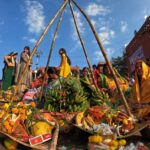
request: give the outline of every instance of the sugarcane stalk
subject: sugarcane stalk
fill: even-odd
[[[93,75],[92,68],[87,54],[86,49],[84,45],[84,43],[81,36],[77,23],[76,18],[74,14],[73,8],[70,2],[69,0],[69,3],[71,12],[74,22],[77,33],[81,44],[86,58],[87,63],[89,67],[91,75],[94,85],[97,91],[98,89],[95,79]]]
[[[59,20],[56,27],[52,41],[50,48],[49,54],[46,66],[44,77],[44,81],[46,80],[46,76],[47,74],[48,68],[50,61],[52,53],[52,52],[54,45],[57,35],[60,25],[60,23],[61,23],[65,8],[65,6],[61,13]],[[45,81],[44,83],[43,81],[41,88],[40,97],[40,101],[42,98],[42,97],[44,85]]]
[[[37,48],[41,42],[45,35],[48,31],[51,26],[59,14],[66,5],[68,2],[68,0],[66,0],[58,10],[49,23],[41,35],[34,47],[31,54],[29,59],[22,74],[22,75],[19,80],[17,84],[17,86],[16,90],[18,91],[19,86],[21,83],[26,72],[28,68],[35,53],[37,49]]]
[[[110,62],[108,58],[104,48],[100,40],[98,33],[97,33],[95,28],[89,18],[83,10],[76,2],[77,1],[73,0],[72,1],[79,10],[83,15],[86,19],[89,24],[96,39],[97,43],[99,46],[102,53],[109,68],[112,74],[114,80],[116,84],[118,90],[123,101],[125,107],[128,114],[132,117],[132,114],[130,110],[129,106],[123,93],[121,89],[118,81],[116,76],[115,75],[114,71]]]

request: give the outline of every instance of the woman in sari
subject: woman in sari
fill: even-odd
[[[17,81],[19,81],[21,77],[23,74],[23,72],[29,60],[30,56],[30,49],[27,45],[26,47],[25,45],[24,50],[21,54],[20,61],[20,67]],[[22,87],[23,89],[27,87],[28,89],[31,85],[32,79],[32,72],[31,65],[30,63],[27,69],[21,82]]]
[[[14,84],[15,69],[16,65],[16,60],[15,62],[18,53],[16,52],[11,52],[10,54],[4,57],[4,61],[5,65],[3,71],[2,87],[2,90],[6,91],[10,86]]]
[[[141,118],[144,117],[150,113],[150,69],[142,60],[138,59],[136,62],[135,67],[135,82],[132,89],[131,98],[130,103],[131,101],[131,107],[133,107],[135,108],[135,112],[137,116],[137,117]]]
[[[102,73],[99,77],[99,85],[101,86],[101,90],[104,91],[109,94],[110,97],[112,102],[114,105],[114,107],[116,107],[121,104],[120,97],[120,93],[119,95],[118,90],[115,82],[111,72],[107,64],[106,64],[104,65],[103,66],[103,75]],[[122,89],[123,93],[125,93],[128,89],[129,86],[128,85],[127,79],[126,81],[123,77],[122,78],[115,68],[113,68],[118,81],[121,89]]]
[[[59,51],[59,53],[61,57],[61,62],[59,68],[60,66],[60,71],[59,75],[62,77],[66,77],[70,75],[71,73],[71,69],[70,64],[71,66],[71,62],[69,58],[70,57],[68,57],[65,49],[61,48]]]

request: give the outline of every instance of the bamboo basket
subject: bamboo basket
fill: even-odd
[[[16,142],[19,144],[21,144],[23,146],[34,149],[39,150],[56,150],[57,143],[59,131],[59,127],[57,126],[55,129],[52,139],[53,140],[48,141],[44,143],[33,146],[32,146],[28,143],[23,142],[19,140],[13,136],[10,135],[4,132],[0,131],[1,136],[7,137]]]
[[[145,123],[136,123],[134,129],[132,130],[128,133],[124,135],[118,136],[117,135],[117,139],[126,138],[130,137],[134,135],[147,127],[147,124]],[[78,126],[75,124],[72,125],[79,129],[90,134],[94,134],[97,132],[89,131],[83,128]]]

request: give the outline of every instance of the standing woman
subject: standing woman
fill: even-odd
[[[16,58],[18,53],[16,52],[11,52],[10,54],[4,57],[4,61],[5,65],[3,71],[2,86],[2,90],[6,91],[10,86],[14,84],[15,66],[16,68]]]
[[[59,51],[59,53],[61,57],[61,62],[59,68],[60,66],[60,74],[59,75],[63,77],[66,77],[71,74],[71,66],[70,68],[71,62],[69,58],[66,53],[66,50],[63,48],[62,47]]]
[[[18,79],[19,80],[23,74],[23,72],[27,63],[28,63],[30,56],[30,50],[29,46],[25,46],[24,49],[25,50],[21,53],[20,60],[20,68],[19,72]],[[21,87],[24,88],[28,87],[28,89],[31,85],[32,79],[32,75],[31,71],[32,73],[31,65],[32,64],[30,64],[27,69],[27,71],[26,71],[22,80],[21,85],[25,87]]]

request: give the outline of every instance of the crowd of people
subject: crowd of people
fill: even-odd
[[[104,62],[101,62],[92,66],[92,70],[89,69],[89,67],[83,67],[83,69],[78,68],[72,69],[71,65],[71,61],[68,56],[66,51],[64,48],[60,48],[59,53],[61,60],[59,67],[49,67],[46,73],[45,68],[38,70],[37,74],[35,79],[33,79],[32,62],[28,64],[30,57],[30,46],[25,46],[23,51],[20,56],[20,59],[18,63],[16,63],[16,59],[18,54],[17,52],[12,52],[4,57],[4,64],[2,83],[2,90],[6,91],[9,87],[16,84],[20,82],[21,86],[20,90],[22,91],[26,89],[31,89],[36,88],[47,85],[51,82],[61,77],[65,78],[69,76],[74,76],[78,78],[83,78],[89,81],[91,85],[96,86],[100,92],[102,91],[108,94],[112,101],[112,103],[117,103],[120,98],[115,81],[114,80],[111,72],[108,65]],[[133,110],[137,111],[138,116],[144,116],[150,113],[150,105],[149,107],[150,99],[150,70],[148,65],[141,59],[137,59],[135,66],[135,74],[134,79],[122,77],[115,68],[113,68],[117,79],[119,83],[120,87],[125,95],[130,105],[133,106]]]

